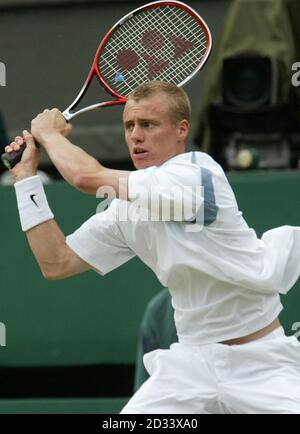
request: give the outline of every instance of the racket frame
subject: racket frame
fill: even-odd
[[[192,79],[199,71],[205,63],[210,54],[212,46],[212,39],[210,31],[207,25],[203,19],[196,11],[189,6],[179,1],[156,1],[142,6],[130,12],[120,19],[105,35],[97,50],[91,69],[83,86],[74,101],[63,111],[63,115],[67,121],[78,115],[98,108],[126,103],[127,98],[113,90],[106,82],[102,76],[99,64],[99,59],[107,41],[116,30],[135,15],[145,10],[160,6],[176,6],[186,11],[191,15],[199,22],[205,33],[207,41],[207,46],[199,64],[192,73],[177,85],[180,87],[184,85]],[[76,111],[73,110],[83,98],[91,83],[95,74],[101,85],[111,96],[115,98],[114,100],[107,101],[90,105]]]

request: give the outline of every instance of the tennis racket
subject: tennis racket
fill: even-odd
[[[63,115],[67,121],[83,113],[102,107],[125,103],[130,92],[145,81],[154,80],[167,81],[182,86],[192,79],[204,65],[210,53],[212,45],[212,38],[208,27],[202,18],[192,8],[181,2],[175,1],[157,1],[145,5],[136,9],[125,16],[114,25],[104,37],[97,50],[91,69],[85,82],[78,95],[69,107],[63,111]],[[95,76],[98,80],[99,84],[112,96],[112,100],[96,103],[76,111],[76,108],[83,98]],[[19,151],[3,154],[1,158],[5,166],[9,169],[13,168],[20,160],[26,144]]]

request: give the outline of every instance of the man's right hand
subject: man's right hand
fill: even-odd
[[[26,148],[23,153],[21,161],[10,171],[17,181],[36,175],[40,159],[40,150],[36,147],[34,139],[32,135],[28,131],[24,130],[23,132],[23,136],[16,136],[14,141],[9,145],[5,147],[5,152],[9,153],[15,151],[19,151],[22,146],[26,143]]]

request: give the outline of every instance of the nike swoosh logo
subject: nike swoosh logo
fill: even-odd
[[[32,194],[31,193],[30,198],[34,203],[37,207],[39,207],[34,198],[35,195],[36,197],[36,194]]]

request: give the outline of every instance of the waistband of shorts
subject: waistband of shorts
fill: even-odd
[[[256,342],[259,341],[271,339],[275,337],[283,337],[285,336],[285,332],[282,326],[280,326],[268,334],[256,340]]]

